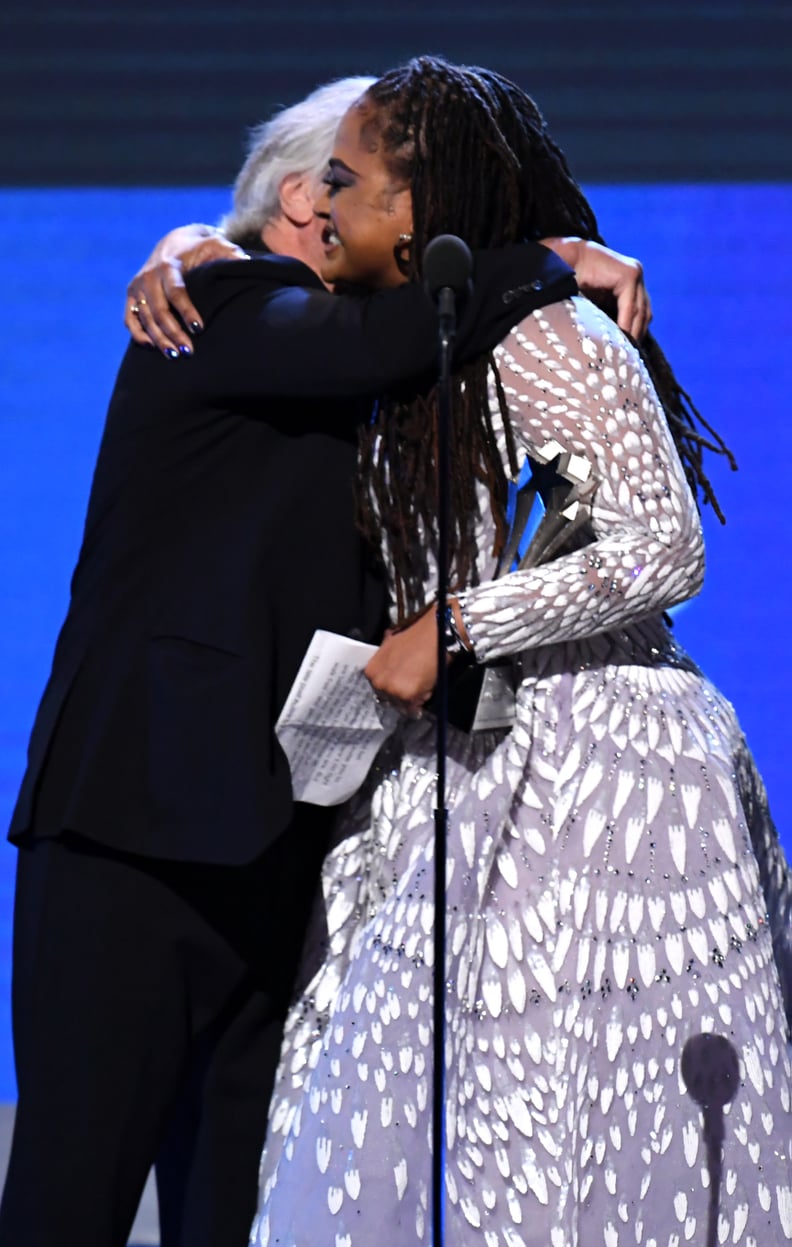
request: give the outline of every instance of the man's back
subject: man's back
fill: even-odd
[[[247,393],[227,360],[261,304],[289,278],[305,286],[316,282],[305,266],[261,259],[248,264],[213,265],[195,279],[208,327],[193,360],[176,363],[131,345],[118,374],[99,454],[69,610],[31,743],[30,761],[11,833],[58,834],[64,827],[123,849],[155,856],[232,862],[252,859],[287,822],[292,805],[288,769],[273,734],[274,721],[316,626],[374,639],[382,623],[383,597],[354,529],[353,484],[357,421],[367,412],[367,403]],[[310,361],[294,358],[295,370]]]

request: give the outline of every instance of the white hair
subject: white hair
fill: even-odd
[[[345,112],[376,80],[369,77],[349,77],[315,89],[304,101],[278,112],[272,119],[253,128],[250,135],[247,158],[235,182],[232,209],[220,222],[220,227],[231,241],[249,246],[259,239],[263,228],[280,214],[279,190],[283,179],[290,174],[305,174],[317,182],[322,177],[331,154],[336,130]]]

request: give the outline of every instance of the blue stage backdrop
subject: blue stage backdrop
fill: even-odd
[[[792,186],[627,185],[589,188],[606,238],[644,259],[656,311],[655,328],[680,377],[707,419],[726,437],[741,465],[736,477],[715,460],[710,468],[729,522],[725,530],[705,514],[709,556],[707,583],[700,598],[676,613],[681,640],[735,703],[768,784],[782,837],[792,850],[792,787],[789,781],[787,710],[792,702],[792,663],[789,642],[789,509],[784,476],[792,455],[792,372],[790,290],[792,283]],[[12,191],[0,194],[4,323],[0,388],[0,679],[0,822],[7,823],[24,763],[26,739],[66,603],[107,398],[125,341],[121,320],[125,283],[161,233],[183,220],[215,220],[227,203],[224,189]],[[14,852],[0,846],[0,1100],[15,1098],[7,1011]]]

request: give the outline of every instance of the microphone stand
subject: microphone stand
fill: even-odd
[[[437,301],[439,319],[438,416],[437,476],[438,480],[437,525],[437,680],[435,693],[437,770],[434,854],[433,1076],[432,1157],[432,1247],[443,1247],[445,1218],[446,1118],[446,908],[448,811],[446,805],[446,775],[448,708],[448,674],[445,614],[449,588],[449,439],[451,420],[451,365],[456,326],[456,294],[467,290],[472,272],[472,257],[465,243],[454,235],[440,235],[429,242],[424,255],[424,279],[429,292]]]
[[[440,330],[439,336],[437,473],[438,477],[437,628],[436,740],[437,776],[434,818],[434,929],[432,1183],[432,1247],[444,1247],[446,1134],[445,1127],[446,1089],[445,1018],[446,964],[446,870],[448,811],[446,805],[446,768],[448,713],[448,670],[445,625],[445,605],[448,597],[449,463],[449,439],[451,419],[451,357],[455,328],[455,300],[453,290],[448,286],[441,288],[439,298]]]

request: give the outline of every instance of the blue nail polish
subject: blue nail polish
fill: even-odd
[[[202,332],[203,326],[198,321],[194,321],[190,323],[189,328],[192,333],[197,335]]]
[[[175,360],[179,359],[180,355],[178,350],[174,348],[166,348],[163,353],[168,359]]]
[[[181,345],[179,348],[181,355],[188,357],[192,356],[193,352],[191,347],[187,345]]]

